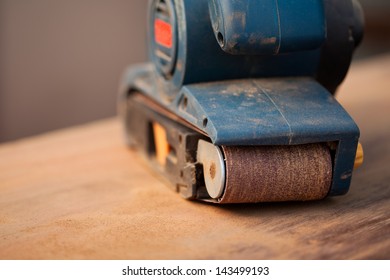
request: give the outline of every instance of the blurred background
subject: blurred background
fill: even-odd
[[[146,61],[146,18],[147,0],[0,0],[0,142],[8,141],[52,130],[113,116],[116,114],[116,103],[118,83],[122,72],[128,64]],[[360,0],[365,11],[366,19],[366,30],[364,42],[355,59],[366,59],[390,51],[390,0]]]

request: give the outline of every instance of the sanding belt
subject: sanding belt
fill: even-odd
[[[226,170],[226,178],[224,194],[217,202],[224,203],[261,202],[286,201],[302,201],[322,199],[328,194],[332,178],[332,163],[329,148],[324,144],[307,144],[309,145],[287,146],[228,147],[227,145],[222,147],[225,158]]]

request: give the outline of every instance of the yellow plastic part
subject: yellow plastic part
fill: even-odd
[[[363,163],[364,159],[364,153],[363,148],[361,144],[362,143],[358,143],[358,145],[355,159],[354,168],[355,169],[359,168]]]
[[[157,123],[153,123],[154,140],[155,144],[156,152],[156,158],[157,162],[163,166],[165,166],[167,157],[170,151],[170,146],[167,140],[167,134],[165,128],[161,126],[161,125]]]

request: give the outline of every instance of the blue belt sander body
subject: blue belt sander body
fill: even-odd
[[[359,3],[351,0],[152,0],[149,4],[149,54],[151,62],[130,67],[126,72],[121,86],[119,106],[128,144],[140,150],[150,163],[168,179],[170,185],[185,198],[220,203],[237,203],[315,200],[348,193],[354,167],[362,160],[358,126],[334,98],[334,93],[346,75],[355,49],[363,38],[363,16]]]

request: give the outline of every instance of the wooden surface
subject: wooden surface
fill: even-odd
[[[137,154],[125,147],[118,120],[112,119],[0,145],[0,258],[5,259],[368,259],[390,259],[390,156],[389,152],[390,124],[390,56],[375,59],[355,64],[340,92],[339,99],[357,121],[362,131],[362,141],[365,148],[365,164],[354,175],[351,191],[347,196],[328,199],[324,201],[305,203],[281,203],[246,205],[218,206],[183,200],[166,186],[159,176],[152,172]]]

